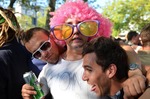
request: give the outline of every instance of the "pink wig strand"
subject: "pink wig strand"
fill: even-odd
[[[100,23],[100,25],[98,33],[94,36],[89,38],[90,40],[96,37],[102,36],[106,37],[110,37],[111,33],[112,24],[111,23],[108,19],[104,17],[94,9],[93,8],[88,6],[88,3],[83,2],[85,1],[79,0],[73,1],[71,0],[67,0],[69,1],[65,1],[67,2],[65,3],[58,9],[54,12],[49,13],[54,16],[50,19],[50,26],[53,27],[53,26],[65,23],[65,21],[69,18],[75,17],[80,19],[81,21],[88,20],[98,20]],[[63,42],[59,42],[62,44],[63,44]],[[57,40],[56,43],[58,42]]]

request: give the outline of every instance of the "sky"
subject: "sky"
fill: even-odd
[[[97,8],[99,9],[95,9],[100,13],[103,11],[101,10],[103,9],[99,8],[105,6],[106,2],[111,1],[112,0],[95,0],[97,1],[91,4],[90,5],[94,6],[98,4],[99,4],[100,7]],[[56,8],[58,8],[60,5],[56,3],[57,4]],[[93,0],[87,0],[90,1],[95,1]],[[62,3],[62,0],[61,1]],[[59,2],[60,2],[60,1],[59,0]]]
[[[99,4],[100,6],[99,8],[98,6],[98,10],[97,8],[96,10],[101,13],[102,11],[102,9],[100,8],[101,7],[105,6],[106,2],[111,1],[109,0],[96,0],[96,1],[93,5]]]

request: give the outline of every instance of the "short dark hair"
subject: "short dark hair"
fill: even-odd
[[[30,40],[35,33],[39,31],[43,31],[43,33],[45,33],[48,37],[50,35],[49,31],[46,30],[46,29],[38,27],[33,27],[35,28],[32,28],[23,33],[22,32],[21,39],[22,40],[24,44]]]
[[[133,37],[137,36],[139,34],[135,31],[130,31],[127,35],[127,40],[130,41],[131,41]]]
[[[128,69],[129,71],[128,59],[127,55],[125,51],[119,44],[119,43],[116,42],[109,38],[104,37],[101,37],[94,39],[86,44],[83,49],[83,51],[82,55],[84,56],[86,54],[91,53],[95,53],[96,55],[96,60],[95,60],[98,65],[102,66],[103,71],[105,71],[110,65],[111,64],[115,64],[117,67],[116,77],[119,81],[123,80],[123,79],[128,77]]]

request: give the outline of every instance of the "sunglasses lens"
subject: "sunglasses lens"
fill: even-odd
[[[38,51],[34,53],[33,56],[33,57],[37,58],[41,57],[41,55],[40,51]]]
[[[72,33],[73,30],[72,27],[66,24],[62,25],[59,25],[54,27],[53,32],[55,37],[59,40],[64,40],[70,37]]]
[[[50,42],[46,42],[43,44],[43,47],[42,45],[40,49],[43,51],[45,51],[51,46]]]
[[[98,22],[94,21],[84,21],[86,22],[82,22],[79,26],[79,29],[82,34],[86,36],[94,36],[98,31]]]
[[[51,47],[51,43],[50,42],[47,42],[43,43],[39,49],[39,51],[38,49],[33,55],[33,57],[38,58],[42,57],[41,56],[41,51],[40,50],[44,51],[45,51],[49,48]]]

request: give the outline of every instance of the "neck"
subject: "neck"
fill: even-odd
[[[67,50],[62,54],[62,58],[66,60],[73,61],[82,59],[82,48],[75,49],[71,49],[67,48]]]
[[[114,80],[111,81],[110,96],[114,96],[116,93],[122,89],[122,83]]]

